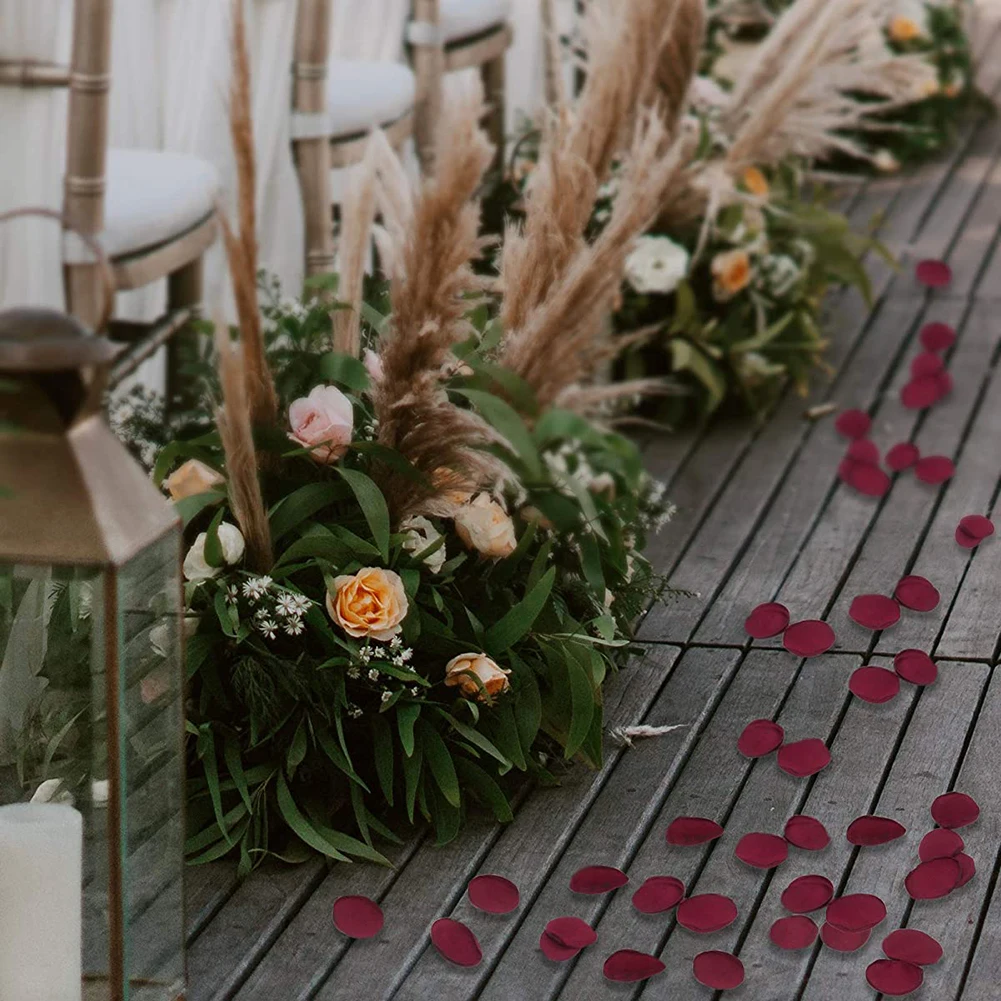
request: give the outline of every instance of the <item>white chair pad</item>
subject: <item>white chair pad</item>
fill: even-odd
[[[511,10],[510,0],[440,0],[440,24],[445,42],[449,43],[473,36],[504,23],[508,20]]]
[[[369,132],[376,128],[390,124],[404,115],[414,107],[416,96],[416,84],[414,75],[410,68],[402,64],[383,61],[351,61],[334,59],[328,66],[327,105],[331,136],[337,138]]]
[[[169,152],[126,149],[109,149],[107,161],[107,191],[105,207],[105,227],[100,239],[105,252],[112,257],[119,257],[166,242],[182,234],[208,215],[212,210],[220,189],[219,175],[212,164],[188,155]]]

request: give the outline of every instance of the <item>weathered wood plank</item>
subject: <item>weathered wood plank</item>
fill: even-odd
[[[917,850],[921,837],[934,826],[928,810],[934,798],[949,788],[988,677],[988,669],[983,665],[956,663],[944,668],[936,685],[922,692],[886,783],[872,812],[898,820],[908,831],[908,835],[884,846],[856,850],[848,880],[839,886],[840,893],[871,893],[880,897],[887,906],[887,920],[875,929],[868,943],[855,953],[845,954],[824,948],[815,949],[815,959],[801,1001],[829,1001],[833,996],[846,1001],[869,1001],[875,994],[865,981],[865,967],[875,959],[884,958],[879,945],[888,933],[900,926],[910,901],[903,880],[918,861]],[[925,914],[934,913],[940,901],[916,901],[912,915],[918,925]],[[930,968],[926,974],[929,984],[944,984]],[[853,817],[842,817],[842,827],[831,836],[843,836],[843,830]]]
[[[741,835],[756,831],[781,835],[788,818],[796,813],[809,785],[780,771],[772,755],[748,765],[736,749],[737,737],[750,718],[720,715],[720,724],[728,736],[702,777],[691,782],[712,782],[727,774],[726,787],[740,794],[726,815],[711,813],[727,828],[724,836],[709,845],[687,848],[652,846],[663,859],[659,872],[674,875],[686,883],[688,895],[712,892],[729,896],[738,904],[738,923],[708,939],[688,932],[677,925],[673,913],[653,917],[640,914],[630,905],[627,893],[611,902],[599,928],[601,951],[579,963],[564,988],[563,998],[599,998],[600,961],[616,948],[634,948],[658,954],[668,969],[649,986],[651,996],[703,1000],[707,992],[692,978],[692,961],[697,953],[707,948],[726,950],[736,944],[739,927],[750,920],[759,894],[770,874],[742,864],[732,853]],[[839,721],[849,676],[861,659],[848,655],[830,655],[803,664],[776,718],[787,730],[789,740],[812,737],[830,740]],[[673,797],[676,812],[702,814],[703,801],[681,796]],[[744,771],[749,774],[742,786],[728,778]],[[775,653],[772,658],[785,658],[790,655]],[[681,794],[684,777],[676,790]]]
[[[995,861],[1001,844],[1001,815],[996,808],[998,800],[998,776],[1001,772],[1001,676],[995,671],[989,680],[987,693],[955,784],[955,789],[969,794],[984,807],[978,822],[960,831],[965,843],[965,851],[976,863],[977,873],[974,879],[942,900],[916,903],[908,915],[906,924],[932,935],[944,948],[943,960],[928,972],[928,992],[944,1000],[958,999],[972,947],[977,946],[963,997],[983,1001],[996,997],[1001,976],[1001,923],[987,921],[978,944],[979,916],[990,899]],[[993,953],[995,976],[989,981],[990,993],[982,992],[989,982],[982,980],[978,964],[982,957],[981,949]],[[942,670],[953,671],[954,665],[948,664]]]
[[[924,537],[926,529],[941,500],[944,489],[920,483],[911,470],[897,476],[887,501],[881,505],[828,619],[836,631],[839,649],[866,650],[873,642],[873,633],[853,622],[847,614],[852,598],[861,593],[892,594],[897,583],[910,569]],[[968,426],[980,401],[984,380],[1001,336],[1001,329],[983,308],[967,317],[959,331],[959,340],[948,360],[948,369],[956,384],[952,393],[917,422],[918,431],[914,439],[922,455],[945,455],[957,459]],[[900,386],[910,375],[905,363],[890,389],[887,412],[893,414],[890,423],[896,426],[904,408],[896,401]],[[878,421],[872,437],[883,453],[902,438],[894,437],[901,429]],[[897,636],[900,623],[888,631],[888,642],[901,649]],[[906,623],[925,614],[904,610],[900,620]],[[921,348],[916,344],[909,354],[912,358]],[[949,310],[941,310],[938,315],[948,318]],[[931,580],[937,582],[937,570]],[[950,306],[959,304],[950,299]]]
[[[237,883],[235,865],[227,862],[216,862],[187,869],[185,883],[185,907],[189,945],[203,931],[205,927],[236,889]]]
[[[696,720],[697,725],[683,737],[683,753],[669,756],[656,745],[623,761],[624,771],[594,805],[540,893],[522,915],[521,924],[479,996],[484,1001],[541,1001],[559,995],[575,964],[550,964],[538,951],[539,934],[548,920],[558,915],[574,914],[597,925],[607,908],[629,900],[630,893],[595,897],[572,894],[568,886],[573,873],[586,864],[613,864],[627,870],[636,886],[648,875],[663,872],[664,830],[671,817],[683,811],[713,817],[725,817],[749,762],[738,763],[726,782],[719,782],[711,769],[733,746],[730,720],[772,715],[777,710],[795,673],[796,661],[784,655],[750,654],[741,664],[738,650],[691,649],[681,659],[676,674],[688,687],[707,684],[718,693],[728,684],[714,712],[715,701]],[[574,962],[591,964],[606,954],[603,929],[601,950],[587,950]],[[600,972],[588,980],[590,991],[604,989]],[[679,686],[673,700],[687,690]]]
[[[601,773],[573,770],[561,788],[537,791],[521,808],[514,824],[502,829],[495,825],[472,827],[452,844],[441,848],[422,846],[381,901],[387,917],[385,930],[375,939],[351,944],[316,997],[319,1001],[356,1001],[360,984],[371,1001],[393,997],[428,946],[431,922],[461,906],[467,881],[479,871],[492,871],[485,859],[516,877],[525,893],[532,893],[532,872],[540,883],[597,795],[622,764],[622,748],[610,747]],[[676,649],[657,647],[622,671],[609,687],[607,709],[611,723],[632,723],[645,717],[659,692],[673,688]],[[435,981],[435,991],[458,991],[448,996],[468,997],[468,979],[483,971],[452,970],[435,953],[431,958],[442,979]],[[710,691],[691,681],[691,713],[699,712]],[[526,845],[535,843],[536,854],[528,857]],[[484,949],[490,946],[485,934]]]

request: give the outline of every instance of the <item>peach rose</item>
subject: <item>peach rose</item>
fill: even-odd
[[[190,459],[184,463],[168,477],[163,482],[174,502],[213,490],[224,485],[225,481],[223,476],[200,460]]]
[[[743,184],[749,192],[759,198],[765,199],[769,196],[770,188],[768,181],[762,171],[756,167],[751,166],[746,168],[743,174]]]
[[[353,436],[353,410],[351,402],[340,390],[332,386],[316,386],[307,397],[295,400],[290,406],[289,415],[291,430],[288,437],[297,444],[311,449],[310,455],[320,464],[332,464],[345,454]]]
[[[456,512],[454,519],[456,533],[467,548],[474,549],[484,556],[501,559],[511,554],[518,545],[513,522],[502,506],[485,493],[480,493]]]
[[[349,635],[356,638],[366,637],[379,641],[389,641],[401,631],[401,625],[408,612],[408,601],[402,579],[393,571],[371,567],[361,569],[354,575],[340,575],[333,581],[334,591],[326,594],[326,608],[332,619]]]
[[[923,36],[921,26],[912,18],[902,15],[896,15],[890,21],[888,30],[891,39],[895,42],[902,43],[912,41]]]
[[[730,298],[745,288],[751,281],[751,265],[749,255],[744,251],[738,249],[718,254],[712,260],[711,269],[714,279],[714,293],[717,299],[724,301]]]
[[[449,661],[445,669],[445,686],[459,686],[462,694],[476,697],[482,702],[510,688],[508,677],[510,670],[504,669],[484,653],[471,653],[463,653]]]

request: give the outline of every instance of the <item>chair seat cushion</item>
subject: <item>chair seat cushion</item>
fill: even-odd
[[[376,128],[390,124],[404,115],[415,106],[416,86],[414,74],[408,66],[391,62],[332,60],[328,67],[327,102],[331,136],[344,137],[368,132]]]
[[[508,20],[511,10],[510,0],[441,0],[440,9],[440,24],[446,44],[479,34],[504,23]]]
[[[219,175],[212,164],[188,155],[169,152],[126,149],[109,149],[107,161],[107,188],[102,246],[112,259],[161,244],[181,235],[211,213],[220,189]]]

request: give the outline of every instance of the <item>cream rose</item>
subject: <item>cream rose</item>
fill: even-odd
[[[221,567],[210,566],[205,557],[206,533],[199,533],[184,559],[183,570],[185,578],[190,581],[197,582],[213,578],[219,574]],[[245,540],[237,527],[224,521],[218,528],[218,535],[224,563],[228,565],[234,565],[242,559],[245,549]]]
[[[445,669],[445,685],[450,686],[459,686],[463,695],[477,697],[481,702],[510,688],[508,677],[510,670],[504,669],[484,653],[471,653],[463,653],[449,661]]]
[[[413,555],[420,553],[443,537],[428,518],[421,516],[411,516],[401,523],[400,528],[407,534],[402,547]],[[439,573],[446,559],[446,549],[443,545],[423,559],[425,564],[433,573]]]
[[[379,641],[388,641],[398,634],[408,611],[408,601],[402,579],[393,571],[373,567],[360,569],[356,574],[339,576],[333,581],[334,592],[327,591],[326,608],[332,619],[349,635],[356,638],[366,637]]]
[[[502,558],[511,554],[518,544],[513,522],[502,506],[486,493],[480,493],[456,512],[454,522],[457,533],[463,544],[487,557]]]
[[[213,490],[225,484],[224,477],[206,464],[195,458],[184,463],[168,477],[164,480],[164,484],[174,502]]]
[[[625,276],[630,285],[640,294],[667,294],[674,291],[687,274],[690,260],[688,250],[665,236],[643,236],[638,239],[625,264]]]
[[[332,464],[344,456],[353,434],[353,411],[351,401],[334,386],[316,386],[307,397],[295,400],[290,406],[289,415],[291,430],[288,436],[291,440],[304,447],[310,448],[313,459],[322,464]]]

